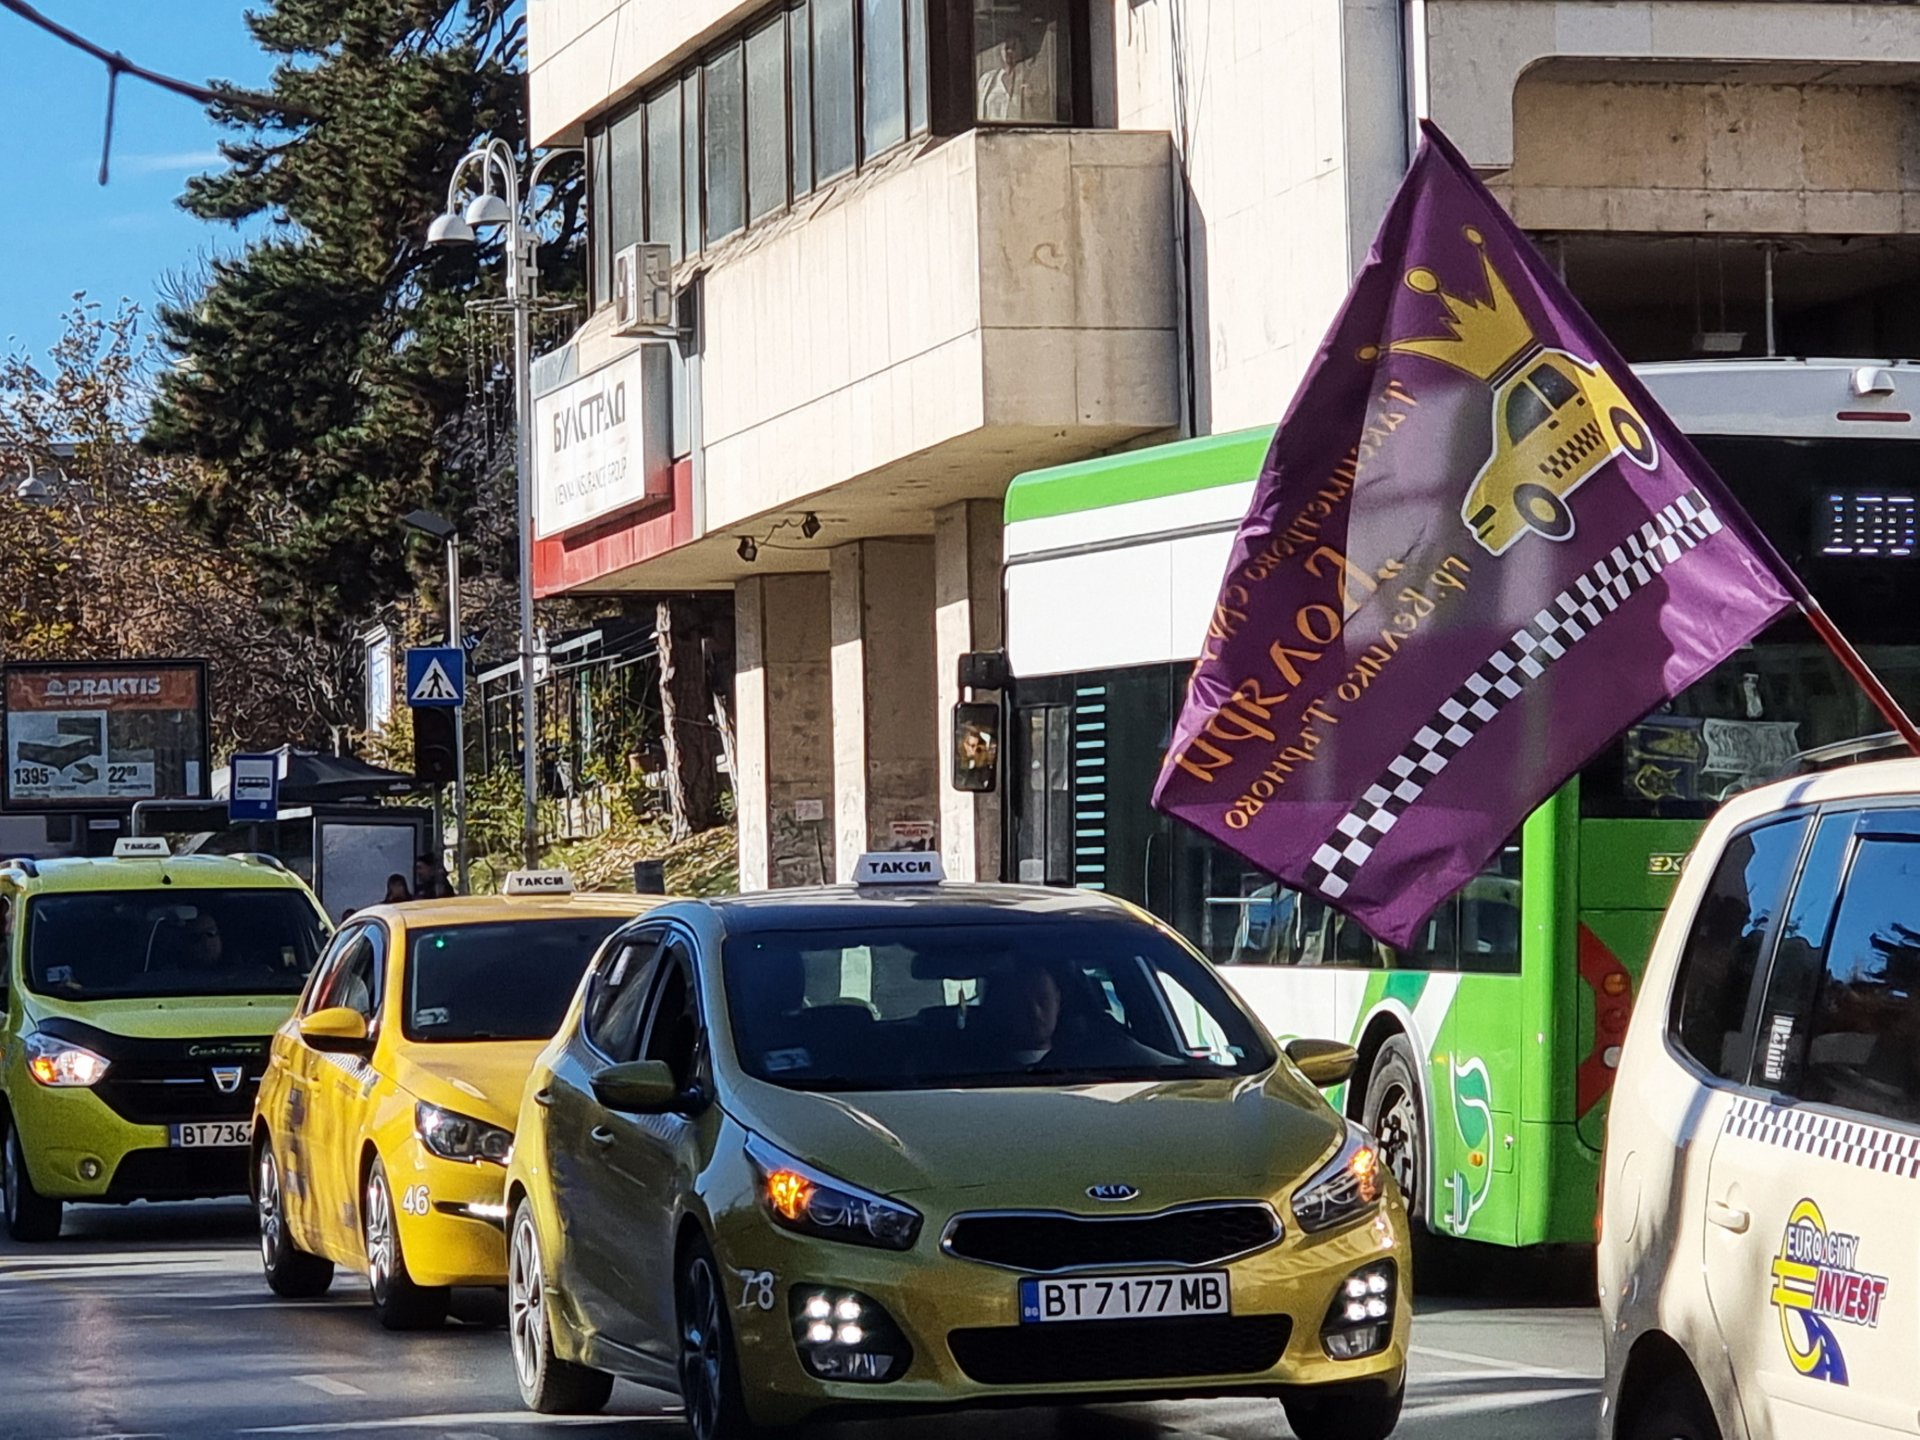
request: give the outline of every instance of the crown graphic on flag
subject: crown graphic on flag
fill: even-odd
[[[1487,254],[1483,234],[1470,226],[1463,233],[1478,248],[1488,292],[1485,302],[1465,299],[1446,290],[1435,272],[1423,266],[1407,271],[1404,284],[1418,293],[1437,296],[1446,309],[1451,338],[1435,337],[1395,341],[1387,347],[1393,352],[1420,355],[1446,364],[1490,383],[1501,371],[1536,344],[1533,329]]]

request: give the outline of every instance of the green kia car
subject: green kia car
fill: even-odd
[[[938,882],[935,857],[867,857],[855,886],[670,903],[619,929],[598,954],[558,1034],[536,1062],[519,1115],[508,1182],[510,1342],[518,1383],[532,1409],[565,1413],[600,1409],[619,1375],[679,1390],[695,1440],[740,1440],[813,1419],[975,1406],[1229,1396],[1276,1398],[1302,1440],[1380,1440],[1399,1419],[1410,1318],[1406,1213],[1369,1137],[1330,1109],[1319,1089],[1345,1079],[1355,1055],[1337,1042],[1297,1041],[1281,1051],[1186,942],[1139,910],[1094,893]]]

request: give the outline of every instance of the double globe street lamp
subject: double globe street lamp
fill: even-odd
[[[560,157],[582,153],[576,149],[550,150],[534,163],[523,187],[516,154],[507,143],[496,138],[466,153],[450,176],[446,211],[428,227],[427,244],[438,247],[474,245],[478,231],[505,227],[506,307],[511,313],[512,335],[518,554],[519,662],[522,701],[523,859],[530,869],[538,864],[537,783],[538,771],[535,625],[533,604],[532,447],[533,405],[530,381],[531,316],[537,295],[537,232],[527,211],[547,166]],[[461,208],[462,184],[478,168],[480,190]]]

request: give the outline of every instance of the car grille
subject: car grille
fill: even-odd
[[[193,1059],[183,1054],[189,1043],[197,1047],[219,1047],[220,1041],[181,1042],[167,1048],[155,1043],[135,1046],[122,1043],[105,1048],[112,1063],[107,1074],[94,1088],[96,1095],[121,1117],[135,1124],[169,1124],[182,1122],[249,1119],[266,1060],[264,1041],[239,1042],[260,1047],[260,1054]],[[239,1087],[231,1093],[224,1093],[215,1082],[214,1069],[237,1066],[243,1071]]]
[[[1053,1213],[961,1215],[952,1223],[944,1247],[959,1258],[1031,1273],[1044,1273],[1107,1266],[1169,1265],[1192,1266],[1215,1264],[1265,1248],[1281,1238],[1281,1225],[1270,1207],[1252,1202],[1191,1207],[1145,1216],[1092,1217]]]
[[[212,1149],[141,1149],[123,1155],[109,1183],[108,1198],[117,1201],[140,1199],[188,1199],[246,1195],[249,1186],[250,1152],[244,1147]]]
[[[955,1360],[971,1380],[986,1385],[1020,1385],[1175,1379],[1260,1374],[1276,1366],[1290,1338],[1292,1320],[1283,1314],[1227,1318],[1075,1322],[952,1331],[947,1338]]]

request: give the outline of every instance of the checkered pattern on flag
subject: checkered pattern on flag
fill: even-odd
[[[1607,743],[1746,643],[1793,602],[1796,585],[1765,539],[1451,147],[1432,128],[1335,325],[1278,432],[1235,547],[1154,796],[1156,805],[1218,838],[1288,884],[1340,906],[1383,940],[1405,946],[1432,908],[1484,866],[1528,813]]]

